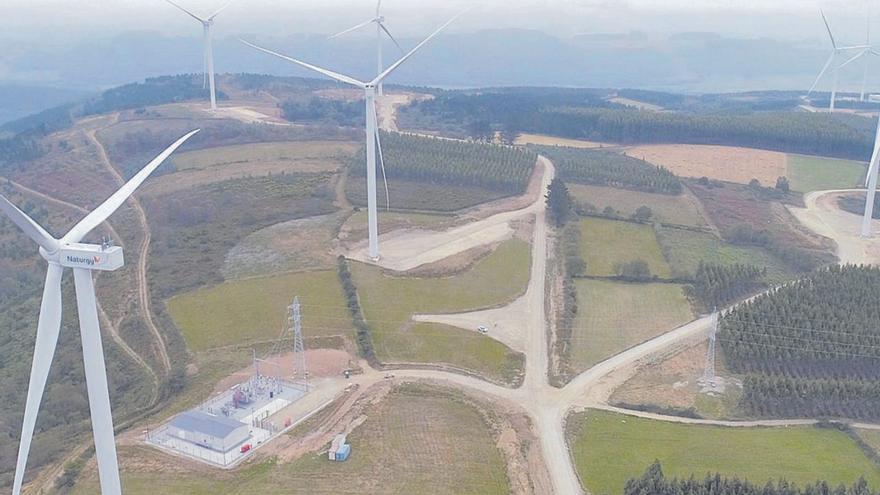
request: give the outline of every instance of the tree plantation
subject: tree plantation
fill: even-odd
[[[556,166],[561,179],[571,182],[623,188],[649,192],[676,195],[682,193],[682,186],[677,176],[665,168],[650,164],[645,161],[627,156],[618,152],[599,150],[592,150],[564,147],[537,146],[538,152],[550,158]]]
[[[624,495],[816,495],[873,495],[878,492],[872,491],[864,479],[859,480],[849,487],[840,486],[834,487],[823,481],[818,481],[811,485],[800,487],[783,480],[760,485],[735,478],[725,478],[718,474],[707,474],[704,478],[672,479],[665,476],[659,462],[654,462],[640,478],[628,480],[624,490]]]
[[[389,178],[397,178],[453,186],[477,186],[494,191],[515,194],[523,192],[538,158],[534,152],[512,147],[392,133],[381,132],[381,142],[386,172]],[[351,171],[355,176],[364,177],[363,150],[352,163]]]
[[[742,404],[748,413],[764,416],[789,416],[869,418],[880,418],[880,395],[878,387],[880,352],[880,268],[855,266],[833,266],[814,273],[801,280],[790,283],[732,310],[722,318],[719,336],[728,364],[732,371],[746,374]]]

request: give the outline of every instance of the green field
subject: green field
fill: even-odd
[[[477,332],[442,325],[412,322],[411,315],[417,313],[452,313],[496,306],[509,302],[524,292],[529,278],[530,245],[520,240],[511,240],[502,244],[491,254],[479,261],[468,271],[446,278],[417,278],[388,276],[377,267],[353,263],[352,272],[366,320],[370,325],[375,349],[380,360],[391,362],[444,363],[475,371],[492,378],[509,381],[521,370],[522,358],[501,343]]]
[[[617,275],[616,265],[636,260],[644,260],[648,265],[652,274],[661,277],[670,277],[671,271],[663,256],[653,228],[646,225],[596,218],[584,218],[580,220],[581,236],[581,255],[586,264],[588,276],[612,276]]]
[[[353,448],[351,456],[345,463],[329,462],[324,454],[312,453],[289,464],[279,464],[273,458],[250,464],[231,472],[170,466],[176,459],[146,447],[121,447],[123,488],[126,495],[202,495],[258,493],[267,495],[296,494],[486,494],[490,495],[509,493],[505,461],[494,440],[491,429],[476,408],[455,396],[431,395],[430,389],[419,387],[416,391],[398,390],[365,411],[368,419],[347,437]],[[99,493],[97,475],[91,467],[71,492],[78,495]]]
[[[578,314],[573,323],[571,359],[577,369],[585,369],[624,350],[689,321],[694,317],[681,285],[656,283],[648,284],[636,284],[598,280],[580,279],[575,282],[578,300]]]
[[[665,473],[671,477],[699,477],[716,472],[729,477],[737,476],[759,485],[781,477],[800,484],[826,479],[832,487],[841,483],[850,484],[863,475],[875,490],[880,484],[880,470],[862,452],[853,440],[839,430],[811,427],[765,428],[731,428],[677,424],[643,419],[600,411],[588,411],[570,416],[567,423],[569,442],[577,470],[587,489],[594,494],[620,494],[627,479],[640,476],[655,459],[661,462]]]
[[[675,196],[607,187],[568,183],[569,190],[575,200],[581,203],[585,202],[593,205],[600,211],[609,206],[620,212],[622,216],[630,217],[639,206],[648,206],[653,212],[652,220],[667,223],[695,226],[705,226],[706,222],[701,214],[697,200],[688,192]]]
[[[173,157],[173,162],[178,170],[198,169],[235,164],[267,162],[289,162],[292,170],[300,170],[295,165],[300,164],[307,169],[299,171],[311,172],[333,170],[339,167],[357,151],[357,144],[337,141],[303,141],[301,142],[279,142],[246,144],[217,147],[178,154]]]
[[[305,336],[347,335],[351,333],[351,322],[335,269],[322,271],[294,273],[228,282],[215,286],[190,292],[170,299],[167,305],[173,320],[184,336],[191,351],[200,351],[230,345],[240,345],[277,339],[287,321],[287,308],[295,296],[299,296],[303,310],[303,332]]]
[[[788,154],[787,159],[787,174],[793,190],[801,192],[807,192],[819,190],[838,189],[857,187],[863,181],[866,167],[865,163],[854,161],[804,155]]]
[[[750,264],[763,268],[767,267],[767,280],[771,282],[779,282],[790,278],[790,273],[780,261],[761,248],[731,245],[720,240],[712,234],[671,228],[659,227],[657,231],[657,238],[670,265],[673,276],[678,277],[693,277],[701,261],[725,265],[732,265],[737,263]]]

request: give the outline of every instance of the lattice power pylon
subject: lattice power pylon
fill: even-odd
[[[716,383],[716,369],[715,365],[716,359],[716,338],[719,322],[719,314],[717,310],[713,314],[713,320],[709,335],[708,344],[708,349],[706,359],[706,363],[703,375],[699,381],[702,385],[714,387]]]
[[[302,333],[301,318],[301,308],[298,296],[294,298],[293,304],[289,307],[290,313],[289,319],[294,338],[293,340],[294,354],[294,370],[295,378],[303,380],[308,386],[308,372],[306,364],[306,358]]]

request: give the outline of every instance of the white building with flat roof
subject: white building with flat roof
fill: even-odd
[[[223,416],[217,416],[198,411],[191,410],[182,413],[175,417],[168,425],[168,434],[175,437],[218,452],[228,452],[245,442],[250,436],[249,426],[235,419]]]

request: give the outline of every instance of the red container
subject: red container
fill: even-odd
[[[252,449],[252,445],[250,444],[246,444],[240,447],[240,453],[245,453]]]

